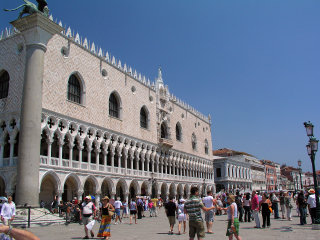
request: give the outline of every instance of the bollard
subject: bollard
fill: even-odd
[[[28,206],[28,228],[30,228],[31,224],[31,206]]]

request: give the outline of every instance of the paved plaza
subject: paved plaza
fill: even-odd
[[[294,240],[316,240],[320,239],[320,231],[312,230],[310,224],[303,226],[299,226],[299,219],[294,210],[293,221],[279,220],[271,219],[271,228],[261,229],[257,229],[253,228],[254,222],[240,224],[240,234],[243,240],[256,240],[279,239],[283,240],[287,239]],[[162,209],[159,216],[150,218],[148,213],[142,220],[138,220],[138,224],[129,225],[129,219],[124,219],[124,223],[119,225],[112,225],[111,228],[112,239],[117,240],[156,239],[154,240],[171,239],[175,240],[180,239],[188,239],[188,228],[186,234],[180,235],[168,235],[169,225],[163,209]],[[83,225],[73,223],[67,226],[63,225],[59,225],[44,227],[36,227],[29,229],[34,233],[42,240],[58,240],[81,239],[84,235]],[[216,216],[214,224],[214,234],[206,235],[206,239],[213,239],[217,240],[224,239],[228,239],[225,235],[227,222],[226,221],[227,217],[225,214],[221,216]],[[94,226],[95,235],[97,232],[99,227],[99,223]],[[174,232],[177,233],[177,224],[174,229]],[[310,218],[308,217],[306,222],[310,223]]]

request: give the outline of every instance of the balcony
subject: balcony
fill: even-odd
[[[173,146],[173,141],[170,139],[163,138],[159,138],[159,144],[165,147],[167,147],[172,148]]]
[[[135,169],[118,167],[114,167],[107,165],[95,164],[97,163],[79,162],[74,160],[70,161],[69,159],[61,159],[52,157],[50,158],[41,155],[39,160],[40,162],[40,167],[51,171],[52,167],[56,169],[60,168],[61,170],[73,172],[76,170],[79,172],[90,174],[93,172],[97,174],[106,174],[106,173],[117,176],[121,175],[125,175],[134,177],[138,177],[146,179],[154,178],[160,180],[178,181],[187,182],[196,182],[200,183],[204,180],[200,178],[177,175],[156,172],[152,173],[151,171],[144,171]],[[4,165],[9,166],[9,161],[7,158]],[[16,164],[18,158],[14,158],[13,164]],[[208,181],[213,181],[212,179]]]

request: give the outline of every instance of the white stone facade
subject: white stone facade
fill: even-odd
[[[218,157],[214,157],[214,164],[215,174],[214,174],[217,191],[224,189],[224,191],[230,192],[243,191],[241,192],[251,191],[252,187],[252,180],[251,165],[245,161],[245,155],[236,155],[238,156]]]
[[[42,98],[42,129],[39,181],[40,200],[51,201],[54,195],[58,195],[59,199],[67,200],[89,194],[95,195],[98,200],[101,195],[117,196],[123,198],[141,194],[155,197],[173,195],[177,197],[188,197],[190,186],[197,185],[203,190],[214,190],[214,182],[212,156],[211,124],[210,118],[203,115],[171,94],[164,84],[160,70],[154,84],[131,68],[105,53],[95,48],[94,44],[89,45],[87,39],[82,40],[69,29],[65,32],[54,36],[48,43],[44,62],[43,85]],[[1,193],[14,194],[17,175],[15,166],[19,160],[17,151],[20,125],[20,115],[25,63],[25,43],[21,34],[8,31],[0,36],[0,76],[5,71],[10,75],[8,97],[0,99],[0,159]],[[72,74],[79,79],[81,87],[81,104],[68,100],[68,82]],[[110,116],[109,101],[110,94],[116,94],[119,105],[119,118]],[[142,108],[147,112],[147,127],[141,127],[139,115]],[[162,137],[161,126],[165,126],[166,136]],[[176,134],[177,125],[180,130],[179,140]]]

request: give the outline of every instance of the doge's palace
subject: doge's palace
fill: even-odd
[[[61,22],[57,23],[39,14],[34,14],[12,22],[14,29],[5,29],[0,36],[0,195],[12,195],[17,197],[17,203],[39,204],[40,199],[50,203],[56,194],[60,200],[70,200],[74,197],[82,198],[86,195],[95,195],[97,202],[102,196],[117,197],[125,199],[139,195],[165,198],[172,195],[178,198],[188,197],[191,186],[199,186],[201,193],[210,190],[215,191],[214,184],[212,152],[211,125],[210,116],[205,116],[189,105],[170,93],[169,88],[164,82],[160,67],[154,82],[101,49],[96,47],[94,43],[74,32],[69,28],[64,29]],[[38,83],[38,88],[32,88]]]

